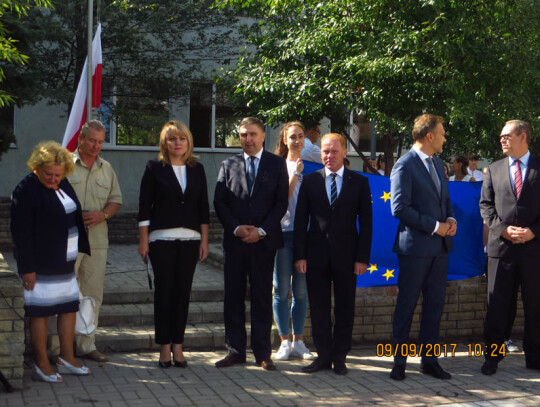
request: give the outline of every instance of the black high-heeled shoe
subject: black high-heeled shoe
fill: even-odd
[[[171,360],[165,362],[159,361],[158,362],[158,366],[161,368],[169,368],[173,365],[172,364]],[[176,361],[175,362],[176,364]]]
[[[178,361],[174,360],[174,366],[180,368],[185,368],[189,365],[188,364],[187,360],[182,361]]]

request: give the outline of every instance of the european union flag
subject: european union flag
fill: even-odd
[[[484,265],[485,259],[483,247],[483,223],[479,210],[479,201],[482,182],[449,182],[449,192],[458,226],[457,235],[453,238],[454,250],[449,254],[448,280],[458,280],[478,276],[484,273]],[[399,222],[391,213],[390,198],[390,181],[389,177],[360,173],[368,178],[372,195],[373,227],[371,262],[368,266],[368,271],[357,279],[357,287],[384,286],[397,285],[399,270],[398,257],[392,250]],[[304,174],[316,171],[324,166],[320,164],[304,161]]]

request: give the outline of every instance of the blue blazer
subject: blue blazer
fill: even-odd
[[[73,272],[75,261],[66,261],[69,226],[64,207],[57,197],[54,190],[46,187],[40,182],[37,176],[32,173],[24,178],[13,191],[11,207],[11,230],[14,252],[19,274],[33,273],[42,274],[65,274]],[[83,220],[81,206],[73,189],[66,177],[60,182],[59,187],[77,204],[77,210],[75,214],[78,231],[78,250],[82,253],[90,254],[90,249],[86,231]]]
[[[432,233],[435,228],[437,221],[444,222],[450,217],[454,217],[454,211],[449,197],[448,182],[444,173],[443,163],[438,157],[434,157],[434,165],[441,182],[441,193],[439,194],[433,182],[429,173],[421,159],[412,148],[408,153],[401,157],[394,166],[391,175],[391,203],[392,215],[400,220],[393,250],[396,254],[415,256],[435,256],[445,254],[453,249],[451,237],[443,237]]]

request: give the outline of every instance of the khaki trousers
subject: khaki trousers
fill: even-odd
[[[94,298],[95,302],[95,306],[94,310],[96,326],[98,326],[99,312],[103,299],[104,280],[108,249],[91,249],[91,256],[81,253],[79,253],[75,266],[75,272],[77,276],[80,290],[82,296],[90,296]],[[76,354],[80,356],[85,355],[96,350],[94,333],[90,335],[75,335]],[[49,335],[49,347],[48,352],[50,357],[59,355],[60,351],[59,340],[57,335]]]

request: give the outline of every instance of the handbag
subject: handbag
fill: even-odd
[[[95,307],[95,301],[93,297],[88,296],[80,297],[79,311],[76,314],[75,335],[91,335],[96,329],[94,309]],[[56,315],[49,318],[48,334],[57,334],[57,317]]]

